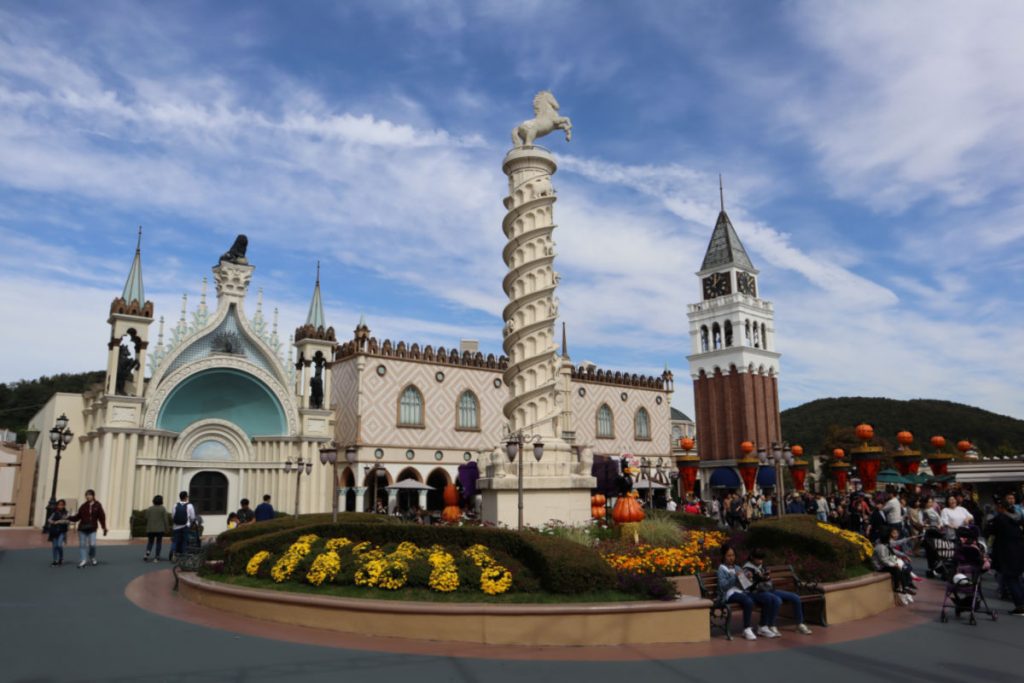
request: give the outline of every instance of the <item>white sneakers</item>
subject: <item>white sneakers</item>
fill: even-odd
[[[93,566],[97,566],[98,564],[97,560],[95,558],[91,558],[91,565]]]
[[[914,601],[913,597],[909,594],[905,593],[897,593],[896,596],[897,602],[902,606],[906,606],[913,603]]]
[[[83,568],[85,567],[87,563],[83,560],[76,566],[79,568]]]
[[[774,638],[779,637],[778,632],[773,630],[770,626],[760,626],[757,631],[757,635],[768,638]]]
[[[804,624],[802,623],[796,626],[798,632],[804,635],[808,635],[812,634],[812,630]]]
[[[753,631],[749,626],[743,630],[743,635],[746,640],[756,640],[757,638]]]
[[[782,635],[776,626],[759,626],[755,635],[753,628],[744,628],[743,635],[746,640],[756,640],[758,636],[769,638],[778,638]],[[802,623],[797,625],[796,630],[803,635],[808,635],[812,634],[812,630]]]

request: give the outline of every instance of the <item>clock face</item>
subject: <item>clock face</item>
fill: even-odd
[[[751,296],[757,296],[756,287],[756,282],[754,276],[746,273],[741,272],[737,274],[737,287],[739,292]]]
[[[731,281],[729,273],[713,273],[703,279],[703,293],[705,299],[710,299],[731,293]]]

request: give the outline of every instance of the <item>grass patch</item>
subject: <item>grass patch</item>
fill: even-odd
[[[316,587],[303,583],[288,582],[279,584],[269,580],[252,577],[210,573],[202,578],[236,586],[274,590],[322,596],[369,599],[417,601],[445,603],[539,604],[624,602],[647,599],[639,596],[614,590],[609,590],[572,594],[526,593],[509,593],[492,596],[481,593],[470,594],[457,592],[446,594],[420,588],[408,588],[392,591],[346,585],[328,584]]]

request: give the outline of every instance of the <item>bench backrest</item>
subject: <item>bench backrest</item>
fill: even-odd
[[[771,565],[769,569],[774,588],[797,593],[797,582],[793,569],[787,565]],[[718,580],[717,571],[698,574],[698,579],[702,592],[702,598],[715,599],[718,595]]]

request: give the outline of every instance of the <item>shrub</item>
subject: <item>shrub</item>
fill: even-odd
[[[540,531],[540,533],[561,538],[584,546],[591,547],[595,544],[595,539],[592,533],[593,526],[589,524],[583,525],[566,525],[559,522],[548,522]]]
[[[321,513],[305,515],[301,515],[297,518],[291,515],[283,515],[279,513],[274,519],[240,526],[226,531],[220,534],[208,551],[207,559],[216,560],[224,559],[226,548],[235,543],[247,539],[265,535],[273,532],[317,524],[326,524],[331,522],[332,513]],[[392,521],[390,517],[369,513],[339,513],[339,522],[386,523]]]
[[[634,594],[661,600],[673,600],[676,595],[676,588],[665,576],[657,574],[647,574],[631,572],[622,572],[617,575],[617,589],[626,593]]]
[[[761,548],[779,560],[792,561],[799,574],[808,573],[808,580],[813,580],[810,575],[817,575],[819,580],[835,580],[843,577],[851,570],[864,566],[860,546],[819,526],[814,518],[803,516],[791,516],[779,519],[763,520],[752,524],[747,533],[744,545],[748,549]],[[828,571],[827,566],[833,567],[836,571]]]
[[[720,530],[721,526],[717,519],[703,515],[692,514],[676,511],[678,512],[657,511],[656,513],[652,513],[652,517],[672,519],[678,525],[686,530],[715,531]]]
[[[531,532],[519,533],[503,529],[476,527],[427,526],[401,523],[373,523],[344,521],[337,524],[318,524],[283,529],[234,541],[223,549],[227,571],[234,574],[241,574],[249,560],[256,552],[266,550],[278,558],[300,536],[313,533],[322,538],[348,537],[355,541],[367,541],[380,546],[408,541],[426,549],[435,544],[449,547],[466,548],[478,544],[486,546],[500,564],[505,556],[519,563],[535,576],[541,588],[552,593],[571,594],[612,589],[616,583],[615,573],[596,551],[564,539]],[[348,582],[349,570],[343,555],[341,568],[334,580],[339,583]],[[506,567],[513,569],[511,561]]]
[[[637,525],[637,534],[641,542],[649,545],[669,547],[679,546],[683,541],[683,533],[678,524],[673,519],[657,518],[646,518]]]

